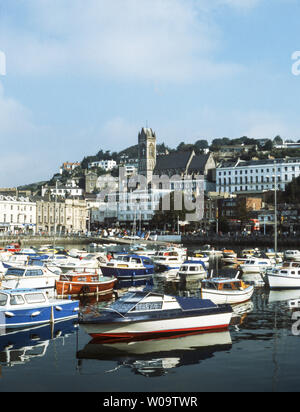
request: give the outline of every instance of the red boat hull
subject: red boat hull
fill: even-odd
[[[117,280],[118,279],[114,279],[107,282],[74,282],[60,281],[56,281],[56,289],[58,295],[69,295],[92,294],[104,294],[108,293],[112,291]]]

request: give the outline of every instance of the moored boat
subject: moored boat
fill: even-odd
[[[193,253],[202,254],[203,254],[214,257],[217,256],[222,256],[222,251],[220,250],[216,250],[213,246],[209,245],[204,245],[202,249],[196,251]]]
[[[8,290],[0,290],[0,327],[5,328],[15,328],[31,326],[74,318],[78,318],[79,305],[79,301],[55,299],[49,299],[45,291],[33,289],[12,289]]]
[[[182,253],[174,248],[170,249],[167,249],[159,251],[154,255],[152,259],[155,265],[157,271],[161,271],[178,270],[183,262],[186,258],[184,253]]]
[[[267,271],[266,276],[268,284],[271,289],[300,289],[300,267],[295,267],[291,265],[280,268],[275,268],[271,271]]]
[[[286,260],[297,261],[295,262],[300,262],[300,251],[298,250],[288,250],[284,252],[284,257]]]
[[[150,291],[142,291],[133,293],[128,292],[110,306],[101,310],[97,315],[88,315],[79,320],[80,324],[86,332],[94,338],[110,337],[115,338],[133,338],[139,336],[164,336],[179,333],[224,329],[228,328],[232,314],[232,309],[230,305],[217,305],[209,300],[166,295],[161,293],[157,293]]]
[[[45,267],[30,265],[25,265],[27,266],[9,267],[5,273],[2,277],[1,284],[1,289],[29,289],[33,288],[40,289],[54,289],[55,285],[55,281],[59,279],[59,275],[51,271]]]
[[[21,248],[19,243],[12,243],[10,244],[6,246],[5,246],[4,250],[10,252],[19,252]]]
[[[239,266],[243,273],[262,273],[271,268],[277,263],[272,260],[267,258],[251,257],[253,258],[248,259],[242,264]]]
[[[229,304],[235,304],[244,302],[250,300],[252,296],[254,291],[254,286],[246,285],[241,279],[231,278],[211,278],[202,280],[201,291],[201,297],[204,299],[209,299],[215,303],[220,304],[226,303]]]
[[[181,279],[179,280],[196,279],[203,279],[207,277],[207,272],[206,267],[203,261],[199,260],[193,260],[195,259],[191,260],[186,260],[181,266],[177,274],[177,276]]]
[[[96,273],[88,272],[69,272],[61,275],[59,280],[56,281],[56,290],[58,295],[69,295],[92,294],[106,294],[112,292],[112,291],[117,280],[115,277],[100,276]]]
[[[237,253],[232,250],[228,249],[224,249],[222,252],[222,257],[221,259],[223,263],[232,264],[237,263]]]
[[[155,267],[157,271],[165,271],[176,270],[180,269],[180,267],[182,263],[183,262],[181,258],[174,256],[162,256],[160,257],[155,259]]]
[[[148,257],[131,254],[125,254],[123,255],[119,255],[117,259],[112,259],[109,261],[104,263],[100,263],[100,267],[102,272],[104,276],[114,276],[121,280],[142,279],[146,279],[152,276],[154,272],[154,266],[152,262]]]

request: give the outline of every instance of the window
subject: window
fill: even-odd
[[[8,268],[6,274],[6,276],[11,275],[15,276],[19,276],[21,277],[23,276],[25,271],[24,269],[12,268]]]
[[[0,306],[5,306],[7,302],[8,296],[6,294],[0,293]]]
[[[41,303],[46,301],[45,296],[44,297],[43,293],[32,293],[30,294],[26,294],[25,297],[27,303]]]
[[[25,303],[23,298],[22,295],[11,295],[10,298],[10,304],[13,305],[18,305],[23,304]]]
[[[162,309],[162,302],[150,302],[146,303],[140,303],[136,305],[135,310],[138,311],[158,310]]]
[[[30,269],[32,270],[27,270],[25,274],[25,276],[41,276],[45,273],[41,270],[37,269],[33,270],[35,269]]]

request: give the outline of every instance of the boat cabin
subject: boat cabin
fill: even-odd
[[[259,265],[259,266],[263,265],[268,266],[270,265],[270,261],[268,259],[252,258],[254,259],[249,259],[245,261],[244,265],[257,265],[255,266]]]
[[[8,268],[5,274],[5,278],[14,277],[20,277],[18,278],[25,277],[39,277],[48,274],[46,270],[41,267],[30,266],[27,266],[23,267],[14,267]]]
[[[124,295],[109,307],[109,309],[121,314],[134,313],[143,312],[143,313],[147,312],[177,310],[192,310],[194,305],[194,309],[206,307],[217,307],[214,303],[208,300],[193,298],[187,298],[176,296],[166,295],[158,293],[152,292],[139,291],[133,293],[129,292]]]
[[[159,259],[163,257],[178,257],[181,255],[177,252],[179,251],[170,250],[166,250],[164,251],[159,251],[155,253],[155,257],[156,259],[159,258]]]
[[[185,261],[180,268],[179,272],[181,273],[190,274],[202,273],[205,272],[206,274],[206,269],[205,264],[200,260],[198,261],[194,260],[196,261]]]
[[[300,263],[298,262],[285,262],[282,264],[282,268],[284,269],[289,268],[299,268],[300,270]]]
[[[22,306],[26,307],[42,303],[48,304],[48,299],[47,294],[43,291],[39,291],[32,289],[11,289],[9,290],[0,290],[0,308],[12,309],[16,309],[16,308],[20,309]]]
[[[202,281],[202,288],[205,289],[223,291],[244,290],[248,287],[243,281],[239,279],[217,278],[209,278],[211,279],[206,279]]]
[[[144,256],[124,254],[125,255],[119,255],[117,259],[118,260],[112,260],[105,265],[109,267],[114,267],[125,268],[133,266],[142,267],[153,266],[153,264],[149,257],[144,257]]]
[[[289,258],[298,257],[300,257],[300,251],[298,250],[288,250],[285,252],[285,256]]]
[[[290,276],[295,277],[300,276],[300,267],[296,268],[294,268],[288,267],[290,268],[280,269],[273,269],[269,274],[281,276],[285,277],[289,277]]]
[[[99,282],[99,276],[98,274],[90,273],[84,273],[80,272],[82,273],[72,273],[62,274],[60,277],[60,281],[75,282]]]

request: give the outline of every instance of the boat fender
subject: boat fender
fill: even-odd
[[[37,312],[33,312],[31,315],[31,317],[35,317],[39,315],[40,315],[41,312],[39,311],[35,311]]]
[[[6,317],[11,317],[15,316],[15,314],[11,312],[6,312],[4,313]]]

